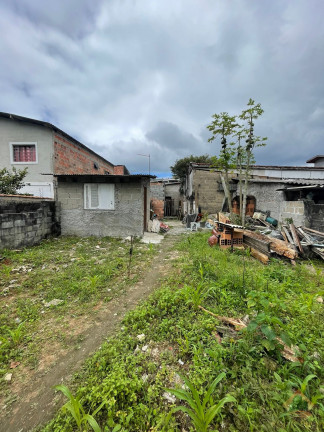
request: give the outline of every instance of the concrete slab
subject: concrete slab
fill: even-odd
[[[145,232],[140,242],[148,244],[150,243],[153,244],[159,244],[164,238],[164,236],[156,233],[146,232]]]

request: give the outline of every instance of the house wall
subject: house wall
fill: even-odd
[[[32,187],[26,186],[19,192],[34,193],[38,193],[39,196],[49,197],[53,197],[52,179],[52,175],[42,175],[45,173],[51,174],[53,171],[53,137],[52,130],[43,126],[40,126],[10,119],[0,118],[0,168],[10,168],[14,167],[20,169],[29,168],[25,179],[25,183],[32,182]],[[10,142],[35,142],[37,146],[37,153],[38,163],[28,163],[24,164],[20,163],[11,163],[10,153],[11,149]]]
[[[0,249],[10,249],[31,246],[39,243],[42,239],[52,235],[60,235],[59,206],[52,200],[37,199],[28,197],[6,196],[1,195],[0,198]]]
[[[105,174],[107,170],[110,174],[114,174],[114,165],[105,162],[99,157],[95,155],[91,152],[81,147],[72,141],[56,133],[54,135],[54,174]],[[94,168],[94,163],[98,164],[98,169]]]
[[[144,179],[136,182],[115,184],[115,210],[89,210],[84,209],[84,183],[60,182],[59,180],[57,188],[57,195],[58,199],[61,203],[61,226],[63,235],[91,236],[95,236],[99,237],[103,236],[124,237],[129,235],[142,236],[144,231],[144,185],[149,189],[149,182]],[[148,192],[147,209],[146,207],[147,215],[149,215],[149,207],[150,197]]]
[[[280,204],[280,213],[279,220],[284,223],[286,222],[286,219],[292,219],[295,226],[305,226],[310,227],[310,225],[307,221],[307,217],[306,217],[304,205],[304,201],[282,201]]]
[[[151,203],[153,211],[156,215],[157,215],[158,219],[163,219],[164,215],[164,204],[165,192],[164,183],[162,182],[151,182],[150,185]]]
[[[280,167],[274,168],[276,167],[257,167],[251,168],[250,173],[252,175],[261,176],[266,178],[271,177],[269,178],[292,179],[324,179],[324,169],[318,166],[316,167],[294,167],[290,168],[284,167],[280,168]]]
[[[202,213],[214,213],[220,210],[223,202],[224,197],[224,193],[220,189],[220,185],[221,181],[219,172],[204,171],[200,170],[193,171],[192,187],[192,191],[194,195],[194,207],[193,212],[197,212],[200,206]]]

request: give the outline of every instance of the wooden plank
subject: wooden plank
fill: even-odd
[[[290,243],[295,246],[294,242],[286,226],[282,226],[283,230],[285,233],[288,239],[289,243]]]
[[[294,241],[300,252],[303,254],[304,252],[299,239],[295,228],[294,224],[290,224],[290,229],[293,236]]]
[[[324,233],[317,231],[316,230],[305,227],[302,227],[302,229],[310,232],[320,236],[324,237]]]
[[[252,256],[257,259],[264,264],[266,264],[267,265],[269,261],[269,257],[266,255],[253,248],[251,248],[251,256]]]
[[[272,250],[278,254],[279,255],[284,256],[290,259],[295,259],[298,255],[297,251],[291,246],[287,245],[283,240],[281,240],[264,235],[260,234],[247,230],[245,230],[243,234],[249,237],[261,240],[268,242],[270,242],[270,250]]]
[[[255,239],[248,236],[243,235],[243,243],[248,246],[253,248],[268,256],[271,256],[270,245],[270,241],[266,242],[259,239]]]
[[[305,233],[301,227],[298,228],[299,230],[307,241],[308,242],[311,244],[315,243],[314,242],[312,238],[306,233]]]
[[[288,239],[284,231],[281,231],[281,235],[282,235],[286,243],[289,244]]]

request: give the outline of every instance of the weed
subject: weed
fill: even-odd
[[[207,391],[206,391],[202,400],[197,390],[194,386],[188,379],[184,378],[184,381],[189,390],[183,390],[167,389],[167,391],[173,394],[179,399],[187,402],[190,407],[180,406],[173,409],[173,412],[181,411],[189,415],[195,427],[197,432],[207,432],[209,426],[225,404],[231,402],[236,402],[236,399],[232,395],[227,395],[217,403],[214,403],[212,396],[218,383],[225,377],[225,373],[220,373],[209,387]]]
[[[72,394],[68,388],[64,385],[59,385],[54,387],[55,389],[62,392],[68,399],[68,402],[64,405],[62,409],[69,411],[72,415],[78,427],[79,431],[83,432],[83,426],[81,425],[88,423],[91,428],[92,428],[94,432],[101,432],[101,429],[96,421],[94,417],[101,409],[104,405],[105,401],[91,414],[86,414],[80,402],[77,398],[74,398]]]

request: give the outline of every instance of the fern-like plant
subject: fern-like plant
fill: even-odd
[[[203,396],[202,400],[197,390],[191,382],[187,379],[183,378],[186,385],[189,390],[185,390],[165,389],[169,392],[173,394],[179,399],[187,402],[189,406],[179,406],[174,408],[173,412],[181,411],[189,415],[197,432],[207,432],[210,424],[226,403],[232,402],[236,402],[236,399],[232,395],[227,395],[216,404],[213,402],[212,395],[218,383],[227,375],[223,372],[217,376]]]

